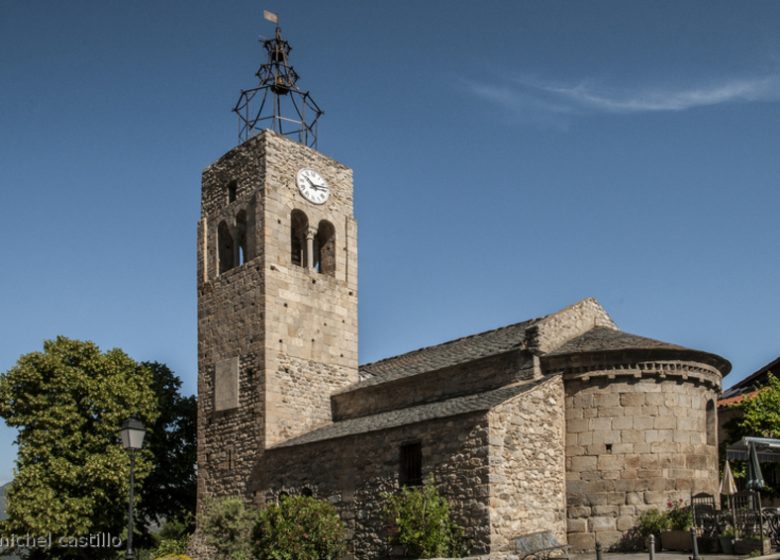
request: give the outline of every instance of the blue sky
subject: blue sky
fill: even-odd
[[[56,334],[96,341],[102,348],[123,347],[135,359],[165,361],[183,378],[187,393],[196,388],[195,234],[201,169],[236,144],[236,120],[230,112],[241,88],[253,85],[262,50],[256,39],[274,31],[262,18],[262,8],[278,11],[302,82],[325,111],[320,130],[320,150],[354,168],[360,256],[360,354],[363,362],[554,311],[587,296],[596,296],[624,330],[721,354],[735,364],[726,386],[776,357],[780,314],[777,208],[780,203],[780,33],[780,4],[773,2],[506,2],[210,1],[58,2],[0,1],[0,238],[0,372]],[[0,428],[0,482],[11,477],[14,432]]]

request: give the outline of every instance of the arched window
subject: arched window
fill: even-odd
[[[238,266],[245,264],[249,259],[247,255],[247,216],[245,210],[241,210],[236,217],[236,232],[237,238],[236,242],[237,246],[237,257],[236,261]]]
[[[314,246],[315,246],[315,267],[317,271],[324,274],[335,275],[336,261],[335,236],[335,228],[330,222],[323,220],[319,224]]]
[[[706,436],[708,445],[717,445],[717,421],[716,408],[714,400],[708,400],[706,407]]]
[[[219,270],[220,274],[225,272],[235,266],[234,253],[234,243],[228,226],[226,222],[223,221],[219,224],[217,233],[218,239],[218,250]]]
[[[306,235],[308,227],[308,220],[304,212],[297,209],[292,211],[291,216],[291,262],[295,265],[305,267],[307,263],[306,242]]]

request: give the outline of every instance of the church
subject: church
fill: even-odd
[[[352,170],[316,150],[316,121],[321,113],[308,92],[300,90],[288,57],[290,48],[277,28],[276,38],[265,41],[269,61],[258,70],[259,87],[243,91],[236,109],[243,127],[242,142],[203,170],[198,241],[198,500],[213,496],[239,496],[259,507],[289,494],[309,494],[333,503],[348,529],[350,557],[361,560],[387,557],[389,527],[382,513],[383,493],[430,479],[449,500],[456,522],[464,528],[467,550],[474,555],[509,553],[515,537],[546,529],[578,551],[619,546],[644,510],[699,492],[718,493],[717,397],[730,363],[716,355],[623,332],[595,299],[585,299],[537,317],[368,364],[358,365],[358,228],[353,212]],[[280,121],[280,101],[296,101],[292,118]]]

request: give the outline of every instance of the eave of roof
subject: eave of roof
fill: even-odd
[[[728,389],[729,392],[737,389],[749,387],[761,379],[761,377],[766,375],[770,372],[780,375],[780,356],[773,361],[767,364],[743,379],[737,382]]]
[[[553,366],[564,365],[569,358],[577,357],[581,360],[588,358],[595,358],[608,361],[623,360],[645,361],[654,360],[676,360],[701,362],[716,367],[724,376],[731,370],[731,363],[718,355],[620,331],[603,327],[596,327],[582,335],[571,340],[543,357],[543,363]]]

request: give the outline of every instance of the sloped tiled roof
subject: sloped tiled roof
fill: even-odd
[[[486,411],[515,396],[545,382],[545,380],[529,380],[489,391],[427,404],[410,407],[352,419],[342,420],[312,431],[293,439],[274,446],[276,448],[294,446],[398,427],[405,425],[475,412]]]
[[[549,354],[554,355],[610,350],[653,349],[689,350],[685,347],[648,338],[605,327],[596,327],[569,341]]]
[[[620,331],[603,327],[595,327],[582,335],[571,340],[545,356],[547,362],[556,361],[556,357],[563,356],[597,354],[604,354],[615,355],[632,353],[636,355],[637,359],[694,360],[711,365],[721,371],[724,376],[730,371],[731,365],[728,361],[718,355]]]
[[[484,332],[460,338],[360,366],[361,381],[349,389],[386,382],[395,379],[454,366],[489,356],[499,354],[520,347],[524,342],[526,330],[542,319],[537,318]]]

